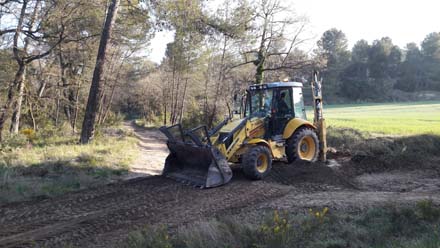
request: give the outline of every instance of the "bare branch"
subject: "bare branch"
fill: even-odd
[[[1,36],[7,33],[11,33],[15,32],[15,29],[6,29],[4,30],[0,30],[0,36]]]

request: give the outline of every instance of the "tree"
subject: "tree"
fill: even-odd
[[[7,99],[3,105],[3,110],[0,116],[0,140],[2,140],[2,135],[5,123],[10,116],[13,109],[13,112],[10,131],[14,133],[18,133],[19,124],[24,93],[25,85],[25,78],[27,66],[32,62],[48,56],[54,48],[58,46],[65,37],[63,34],[64,29],[63,25],[48,33],[44,33],[44,26],[45,22],[41,21],[42,18],[48,15],[48,11],[53,7],[51,2],[47,2],[43,5],[41,0],[32,1],[30,0],[25,0],[21,2],[7,1],[3,4],[9,4],[13,6],[17,5],[19,11],[16,27],[7,30],[3,30],[1,34],[13,33],[13,42],[12,46],[13,56],[18,66],[14,79],[8,87]],[[37,53],[28,53],[28,49],[32,40],[39,44],[43,43],[49,47]],[[36,25],[37,19],[40,20],[39,25]]]
[[[427,35],[423,41],[421,45],[423,58],[424,62],[423,65],[426,72],[426,77],[427,75],[425,89],[431,89],[440,90],[440,69],[439,71],[440,65],[440,32],[435,32]]]
[[[431,59],[440,61],[440,32],[436,32],[428,34],[422,42],[422,51],[423,55],[430,58]]]
[[[396,89],[398,89],[409,92],[413,92],[417,90],[421,90],[424,89],[424,84],[426,80],[426,73],[423,67],[423,57],[419,48],[416,43],[410,43],[406,45],[406,52],[405,61],[401,64],[400,71],[400,75],[398,80],[395,86]]]
[[[353,46],[351,54],[351,61],[355,63],[359,62],[362,63],[366,63],[368,62],[370,46],[366,40],[360,40]]]
[[[348,42],[345,34],[340,30],[333,28],[332,29],[325,31],[320,39],[317,44],[318,46],[319,55],[323,56],[326,61],[327,67],[337,67],[339,68],[345,66],[349,59]]]
[[[250,23],[252,12],[251,6],[245,1],[232,1],[226,0],[223,4],[216,12],[217,13],[214,17],[217,28],[216,33],[210,35],[210,43],[207,52],[209,59],[208,66],[206,69],[206,74],[204,104],[204,111],[205,123],[210,127],[212,127],[222,108],[227,107],[227,113],[231,115],[230,103],[234,94],[232,85],[233,83],[230,79],[231,72],[227,65],[237,62],[234,53],[230,51],[233,47],[234,43],[245,38],[247,29]],[[209,92],[208,87],[214,88],[214,91]]]
[[[293,15],[294,11],[288,7],[284,5],[278,0],[259,0],[255,9],[252,26],[254,27],[248,31],[252,34],[247,42],[241,52],[244,60],[245,61],[235,66],[239,66],[251,63],[255,65],[255,83],[260,84],[264,82],[266,72],[290,71],[303,68],[311,63],[311,61],[300,61],[287,59],[292,52],[301,44],[306,40],[302,36],[308,21],[303,17]]]
[[[385,37],[379,40],[375,40],[371,46],[364,40],[358,41],[352,49],[352,59],[340,75],[340,78],[343,96],[347,97],[352,100],[384,101],[388,99],[396,83],[400,72],[402,53],[398,47],[393,44],[391,38]]]
[[[327,99],[331,101],[337,98],[336,96],[340,95],[341,89],[341,82],[339,76],[349,63],[350,55],[348,48],[348,42],[345,34],[340,30],[333,28],[324,32],[321,38],[317,43],[318,48],[316,52],[318,58],[323,66],[322,71],[322,75],[325,79],[326,85]]]
[[[84,144],[89,143],[91,139],[93,139],[96,126],[96,118],[101,105],[100,99],[103,90],[102,85],[102,79],[105,73],[104,68],[106,61],[107,49],[107,45],[111,37],[112,31],[113,26],[116,18],[120,0],[112,0],[108,8],[107,14],[105,20],[104,26],[102,31],[96,62],[95,69],[93,75],[92,82],[90,90],[84,119],[81,132],[80,143]]]
[[[376,78],[392,78],[396,76],[396,68],[401,61],[401,57],[402,55],[399,48],[393,44],[391,39],[388,37],[384,37],[379,40],[375,40],[372,45],[370,51],[369,56],[369,60],[371,75],[371,77]]]

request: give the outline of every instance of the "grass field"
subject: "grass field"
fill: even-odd
[[[430,134],[440,135],[440,101],[432,101],[430,102],[391,103],[373,104],[324,105],[324,116],[326,120],[327,126],[358,129],[358,130],[375,134],[398,135],[407,135]],[[309,109],[308,114],[309,119],[313,118],[313,112]]]

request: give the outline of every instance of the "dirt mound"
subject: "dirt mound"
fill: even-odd
[[[323,163],[296,162],[292,164],[275,163],[270,174],[266,180],[273,183],[277,183],[285,185],[290,185],[312,191],[318,190],[319,191],[338,188],[351,188],[356,189],[355,185],[350,178],[343,174],[338,170]]]

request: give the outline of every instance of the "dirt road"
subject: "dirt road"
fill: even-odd
[[[217,216],[230,215],[245,216],[262,210],[275,208],[279,209],[302,210],[312,207],[326,206],[336,210],[358,209],[393,202],[400,204],[410,204],[423,199],[430,199],[440,204],[440,186],[439,173],[435,171],[426,171],[390,172],[352,177],[345,174],[342,158],[330,165],[300,163],[295,165],[275,164],[274,169],[269,177],[262,181],[248,181],[239,170],[234,170],[234,177],[231,183],[218,188],[202,190],[189,187],[159,176],[137,178],[94,189],[90,189],[68,194],[58,198],[37,200],[6,205],[0,208],[0,247],[61,247],[67,244],[76,247],[117,247],[118,243],[125,238],[130,231],[150,225],[161,224],[175,226]],[[159,132],[135,128],[136,134],[140,141],[139,147],[144,153],[133,167],[136,173],[156,173],[160,171],[161,159],[168,153]]]
[[[129,121],[124,123],[124,127],[129,130],[133,132],[133,133],[139,141],[138,146],[141,151],[140,155],[135,160],[131,166],[130,171],[126,179],[131,179],[141,177],[156,175],[160,175],[162,171],[164,165],[164,161],[169,152],[166,143],[166,137],[162,133],[157,130],[148,129],[136,126],[133,122]]]

